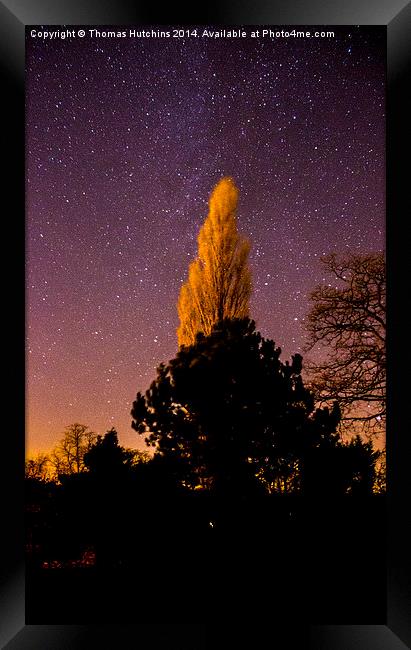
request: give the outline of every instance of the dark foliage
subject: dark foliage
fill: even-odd
[[[158,375],[145,396],[139,394],[133,405],[133,426],[156,449],[151,461],[121,447],[114,429],[97,438],[84,457],[84,471],[59,476],[59,483],[33,478],[26,478],[27,493],[28,621],[63,623],[138,621],[196,622],[227,617],[227,606],[239,616],[270,619],[274,610],[280,617],[305,615],[311,620],[349,608],[350,623],[364,613],[364,603],[384,616],[383,582],[375,568],[383,551],[373,543],[377,523],[384,515],[384,497],[371,495],[378,452],[358,437],[344,444],[336,431],[340,416],[338,408],[315,410],[312,396],[301,380],[302,358],[296,354],[290,364],[280,362],[281,349],[261,337],[250,320],[221,322],[208,337],[198,336],[195,346],[181,348],[176,358],[159,368]]]
[[[376,459],[371,447],[361,443],[360,439],[348,447],[341,442],[336,431],[340,416],[337,404],[330,410],[325,408],[315,410],[313,396],[304,386],[301,376],[302,358],[297,354],[292,357],[292,364],[280,362],[281,349],[272,341],[262,338],[251,320],[224,320],[216,325],[209,336],[198,335],[195,345],[181,348],[175,359],[159,367],[157,377],[145,395],[138,394],[132,410],[132,425],[139,434],[145,435],[147,444],[155,446],[156,456],[166,461],[175,481],[190,488],[203,487],[218,495],[228,494],[250,496],[267,492],[301,492],[305,494],[327,490],[341,495],[357,488],[359,484],[369,491],[372,486],[372,469]]]
[[[112,480],[119,475],[122,475],[131,465],[133,458],[133,452],[125,450],[118,442],[118,435],[115,429],[113,428],[106,433],[104,437],[98,435],[95,443],[88,452],[84,455],[84,463],[86,467],[93,475]]]

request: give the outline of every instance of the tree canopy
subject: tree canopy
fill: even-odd
[[[112,479],[131,467],[134,456],[134,451],[126,449],[119,444],[117,431],[113,428],[103,436],[98,435],[94,443],[84,455],[84,466],[91,472],[104,478]]]
[[[357,466],[360,454],[351,453],[355,460],[344,467],[343,459],[349,455],[336,430],[340,416],[338,406],[315,409],[313,395],[304,385],[301,377],[302,357],[294,354],[291,364],[280,362],[281,349],[276,347],[273,341],[264,339],[255,329],[255,324],[248,319],[221,321],[213,326],[210,335],[198,334],[194,345],[182,347],[172,361],[159,367],[157,377],[145,394],[138,393],[131,412],[133,428],[146,439],[147,444],[155,447],[155,456],[166,459],[177,480],[190,488],[204,488],[218,494],[252,494],[270,492],[316,492],[324,490],[346,493],[350,488],[356,474],[363,475]]]
[[[95,442],[97,438],[96,434],[86,425],[82,424],[76,422],[66,427],[64,435],[60,442],[56,446],[51,453],[49,459],[52,466],[57,477],[64,474],[71,474],[84,472],[86,468],[84,461],[84,456],[90,449]]]
[[[182,286],[178,302],[178,312],[180,323],[177,332],[179,345],[192,345],[198,332],[208,335],[215,323],[223,319],[246,318],[249,313],[249,300],[251,292],[251,275],[248,265],[250,245],[247,239],[237,232],[236,215],[238,199],[238,190],[233,180],[225,176],[215,187],[210,197],[208,214],[198,236],[198,257],[190,264],[187,282]]]
[[[357,421],[378,430],[382,425],[386,411],[386,302],[385,261],[382,252],[363,255],[352,255],[339,258],[334,254],[323,258],[322,262],[331,279],[329,283],[318,286],[311,294],[312,305],[306,323],[309,338],[307,350],[318,348],[324,352],[322,361],[309,364],[310,384],[321,402],[339,400],[345,422]]]
[[[25,462],[25,479],[33,479],[41,481],[46,481],[50,478],[49,467],[49,458],[47,454],[43,453],[40,453],[35,456],[30,458],[27,458]]]

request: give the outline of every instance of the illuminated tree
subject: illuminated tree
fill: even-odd
[[[251,292],[251,275],[248,265],[250,245],[247,239],[237,232],[236,213],[238,198],[238,191],[232,179],[226,176],[215,187],[209,200],[209,213],[198,235],[198,257],[190,264],[187,282],[182,286],[178,302],[178,312],[180,323],[177,333],[179,346],[194,344],[198,332],[209,335],[214,324],[224,319],[246,318],[249,313],[249,300]]]
[[[323,263],[331,278],[328,284],[319,286],[311,293],[312,307],[306,320],[309,339],[308,349],[321,348],[327,353],[321,362],[309,364],[311,386],[321,402],[338,400],[346,423],[356,421],[368,427],[381,428],[385,416],[386,360],[385,336],[386,332],[385,275],[385,261],[382,253],[364,255],[352,255],[338,260],[335,254],[324,258]]]

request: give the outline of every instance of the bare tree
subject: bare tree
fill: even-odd
[[[79,423],[75,423],[66,427],[64,436],[50,454],[50,463],[54,468],[55,475],[79,473],[85,471],[84,456],[94,443],[97,438],[96,434],[89,430],[88,426]]]
[[[309,337],[307,351],[316,348],[316,354],[323,355],[323,361],[307,364],[312,387],[321,402],[338,400],[346,423],[359,422],[365,432],[378,432],[383,430],[386,408],[386,295],[385,266],[384,254],[380,252],[339,258],[334,253],[322,259],[326,271],[333,277],[328,284],[318,286],[311,294],[312,307],[305,322]]]
[[[54,479],[58,479],[59,475],[66,474],[70,474],[70,469],[69,465],[63,455],[58,444],[51,452],[49,456],[50,464],[52,471]]]
[[[50,477],[49,465],[50,461],[48,456],[44,453],[40,453],[35,456],[31,458],[27,458],[25,465],[25,478],[34,479],[45,481],[49,479]]]
[[[247,239],[237,232],[236,215],[238,196],[238,191],[233,180],[226,176],[215,187],[210,197],[208,214],[198,236],[198,257],[190,264],[187,282],[182,286],[178,302],[178,311],[180,322],[177,332],[179,346],[194,344],[198,332],[209,335],[215,323],[225,318],[244,318],[248,316],[251,291],[251,275],[248,265],[250,245]]]

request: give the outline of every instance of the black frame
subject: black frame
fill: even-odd
[[[309,635],[299,636],[297,648],[309,647],[316,650],[385,649],[402,650],[411,645],[411,634],[407,622],[407,591],[410,583],[408,554],[411,542],[406,523],[407,486],[406,395],[406,382],[401,380],[401,357],[406,350],[406,321],[401,312],[401,277],[409,278],[409,248],[399,226],[405,207],[407,164],[400,159],[410,109],[406,102],[407,73],[410,60],[411,6],[404,0],[341,0],[328,4],[317,0],[302,4],[294,0],[256,0],[249,4],[214,0],[195,10],[169,6],[163,11],[126,0],[109,3],[102,0],[35,0],[4,0],[0,5],[0,62],[3,75],[3,103],[5,110],[5,158],[7,163],[5,189],[10,198],[13,232],[13,254],[7,268],[14,284],[5,283],[7,307],[14,298],[14,307],[5,310],[11,327],[10,335],[16,336],[13,359],[9,367],[13,380],[8,382],[6,404],[12,404],[13,420],[4,437],[12,440],[10,452],[6,455],[7,485],[3,509],[3,534],[7,544],[0,590],[0,645],[13,650],[22,648],[43,649],[105,647],[131,648],[138,642],[140,647],[197,648],[231,645],[229,638],[234,630],[213,631],[209,622],[199,625],[180,624],[170,625],[65,626],[25,625],[24,610],[23,504],[24,426],[24,263],[24,44],[26,25],[97,24],[177,24],[370,25],[386,25],[388,42],[387,191],[387,242],[389,301],[389,417],[387,437],[388,505],[388,532],[387,625],[376,625],[334,626],[312,626]],[[273,646],[290,648],[297,631],[279,629],[279,622],[273,620],[272,637]]]

